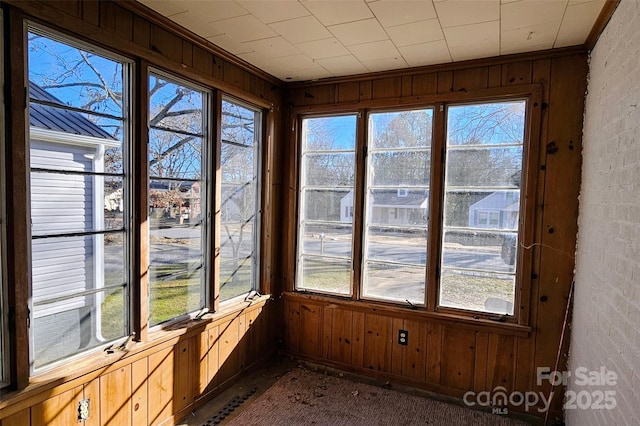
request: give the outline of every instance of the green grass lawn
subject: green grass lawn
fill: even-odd
[[[201,286],[200,271],[193,266],[185,263],[176,263],[176,264],[153,267],[151,271],[149,318],[151,327],[181,315],[199,310],[201,306]],[[110,340],[125,335],[124,311],[124,299],[122,289],[117,289],[106,295],[102,305],[102,334],[104,338]],[[224,301],[248,292],[250,288],[250,271],[248,267],[243,267],[238,270],[233,278],[229,277],[234,268],[233,262],[228,262],[221,265],[221,275],[220,300]],[[119,280],[114,277],[107,277],[105,282],[114,284]]]

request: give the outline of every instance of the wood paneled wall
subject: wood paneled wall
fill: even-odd
[[[59,380],[54,387],[32,385],[35,389],[27,389],[8,400],[0,400],[0,426],[66,426],[78,423],[78,402],[83,399],[90,399],[90,413],[85,425],[149,425],[172,424],[229,386],[238,375],[270,356],[275,349],[272,329],[275,315],[271,305],[264,302],[213,321],[204,321],[183,329],[168,330],[167,335],[158,342],[150,342],[125,354],[118,352],[110,356],[115,361],[70,381]]]
[[[555,367],[569,292],[573,276],[581,166],[581,132],[587,69],[586,52],[575,49],[535,55],[524,55],[497,60],[484,60],[360,78],[345,78],[330,82],[291,86],[288,101],[299,112],[320,107],[324,111],[363,107],[388,106],[455,99],[458,92],[472,93],[478,90],[532,84],[541,84],[543,96],[537,182],[537,188],[527,188],[536,197],[535,226],[532,267],[519,273],[531,275],[531,294],[523,295],[522,301],[530,300],[526,324],[531,325],[528,332],[474,320],[468,316],[464,321],[396,306],[287,292],[285,306],[287,333],[286,347],[290,353],[343,368],[391,380],[401,381],[430,390],[459,397],[469,390],[481,391],[503,386],[509,391],[534,391],[548,394],[551,390],[546,380],[541,387],[536,385],[536,367]],[[286,174],[285,212],[288,217],[296,217],[297,175],[295,134],[291,132],[289,153],[284,159]],[[285,253],[284,278],[288,289],[292,291],[295,269],[295,223],[291,221],[284,231]],[[398,329],[409,330],[409,346],[400,346],[397,341]],[[561,389],[555,392],[553,407],[556,414],[560,413],[562,400]],[[559,369],[566,369],[566,347],[561,354]]]
[[[25,60],[20,42],[24,37],[23,23],[28,20],[132,59],[135,64],[137,77],[144,82],[148,66],[159,68],[262,108],[265,113],[265,138],[262,180],[262,224],[260,293],[267,294],[277,292],[279,259],[271,255],[279,243],[271,230],[274,218],[279,216],[279,176],[274,170],[274,159],[280,157],[281,106],[284,93],[284,84],[172,24],[167,19],[149,12],[139,3],[128,1],[67,0],[63,1],[23,1],[11,0],[0,2],[4,10],[6,36],[17,43],[7,55],[6,81],[11,84],[7,144],[8,162],[7,185],[9,189],[7,238],[9,302],[15,310],[15,319],[11,326],[12,382],[18,389],[0,391],[0,425],[77,425],[78,400],[90,398],[90,416],[85,425],[123,425],[172,424],[231,384],[240,374],[275,352],[279,328],[272,325],[280,319],[281,304],[264,297],[252,304],[244,303],[207,316],[203,321],[185,321],[147,333],[136,321],[145,316],[139,307],[133,308],[133,322],[141,342],[131,342],[127,352],[117,351],[113,354],[93,353],[33,377],[29,377],[27,341],[29,254],[27,170],[25,159],[24,90]],[[141,281],[132,283],[132,297],[135,304],[146,297],[146,287],[140,284],[145,278],[140,266],[145,264],[144,234],[134,233],[137,244],[131,267]],[[134,152],[146,159],[144,112],[137,124]],[[146,202],[140,197],[134,229],[145,229]],[[144,83],[133,96],[137,103],[145,104],[147,100]],[[137,173],[138,187],[146,191],[146,174]]]

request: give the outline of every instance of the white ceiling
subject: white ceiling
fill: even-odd
[[[583,44],[606,0],[235,0],[138,0],[146,5],[220,47],[284,81],[300,81],[404,68]]]

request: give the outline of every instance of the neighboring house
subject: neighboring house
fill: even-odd
[[[160,180],[152,180],[149,185],[150,195],[150,203],[152,208],[151,215],[152,219],[176,219],[181,224],[186,218],[191,223],[195,223],[200,220],[201,208],[201,186],[199,182],[183,182],[177,187],[170,188],[171,182]]]
[[[34,237],[105,229],[105,201],[109,209],[122,211],[122,188],[105,188],[104,177],[69,173],[52,173],[40,172],[32,169],[61,169],[80,172],[104,172],[104,149],[120,146],[120,142],[96,125],[78,113],[31,102],[29,112],[30,123],[31,209],[32,233]],[[32,243],[32,300],[33,304],[85,291],[94,290],[103,286],[105,274],[105,246],[102,234],[88,237],[55,237],[35,238]],[[89,309],[100,309],[103,294],[99,293],[41,305],[34,313],[34,321],[47,321],[53,328],[69,327],[63,341],[51,342],[50,350],[64,350],[65,346],[81,347],[94,338],[102,338],[99,321],[90,325],[81,319],[88,317],[100,319],[100,315],[88,315]],[[29,85],[30,99],[65,105],[59,100],[31,81]],[[49,326],[36,327],[40,341],[46,342],[48,334],[57,339],[61,334],[47,332]],[[77,324],[83,324],[82,330],[78,330]]]
[[[477,228],[498,229],[517,229],[517,224],[519,208],[519,192],[515,191],[498,191],[490,194],[471,205],[469,209],[469,219],[468,223],[469,227]]]
[[[393,190],[376,190],[373,194],[373,202],[369,205],[368,220],[371,224],[408,225],[425,224],[428,211],[428,191],[424,190],[395,189]],[[346,196],[341,199],[341,221],[346,222],[352,221],[353,215],[353,191],[350,191]]]

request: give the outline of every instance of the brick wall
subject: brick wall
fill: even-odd
[[[577,405],[597,402],[599,391],[613,390],[616,406],[613,410],[569,409],[565,411],[567,425],[611,425],[640,424],[640,292],[640,2],[634,0],[622,1],[591,54],[583,140],[584,145],[582,187],[580,198],[579,230],[577,251],[575,299],[570,354],[570,371],[582,367],[595,371],[603,367],[616,373],[618,378],[615,386],[581,386],[570,379],[569,392],[575,392],[578,397]]]

